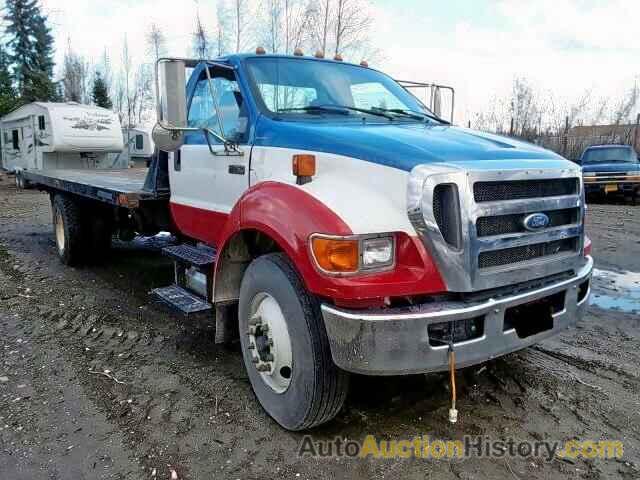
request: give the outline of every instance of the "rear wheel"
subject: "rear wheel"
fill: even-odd
[[[55,195],[53,202],[53,222],[55,239],[58,255],[62,262],[67,265],[76,265],[82,261],[83,255],[83,247],[84,233],[81,220],[81,212],[79,207],[72,199],[62,195]]]
[[[255,394],[266,412],[283,427],[293,431],[308,429],[331,420],[340,410],[347,395],[349,378],[347,373],[337,368],[333,362],[318,300],[307,292],[291,263],[282,253],[264,255],[253,261],[246,271],[241,285],[239,315],[241,344],[246,368]]]

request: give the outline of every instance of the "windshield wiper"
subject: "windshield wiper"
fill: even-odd
[[[314,112],[329,112],[336,113],[344,115],[349,115],[349,111],[341,107],[339,108],[336,106],[314,105],[311,105],[303,107],[281,108],[276,111],[279,112],[289,112],[293,111]]]
[[[315,112],[313,111],[321,112],[323,111],[339,113],[348,115],[350,111],[358,112],[383,117],[392,120],[396,117],[383,111],[373,110],[343,105],[308,105],[310,106],[301,107],[278,109],[278,112],[296,111]]]
[[[377,110],[384,112],[392,113],[403,116],[420,120],[424,120],[426,118],[439,122],[443,124],[450,125],[451,123],[438,117],[434,115],[423,112],[416,111],[407,109],[386,109],[378,107],[373,107]]]

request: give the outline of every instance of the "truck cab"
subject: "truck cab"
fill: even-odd
[[[183,241],[163,250],[175,260],[175,284],[154,290],[155,296],[190,317],[215,322],[217,342],[239,338],[252,389],[267,413],[288,430],[303,430],[324,423],[338,414],[347,395],[350,372],[367,375],[405,375],[449,370],[454,383],[456,368],[473,365],[530,346],[578,322],[587,307],[593,262],[584,232],[584,193],[580,167],[554,153],[516,140],[453,126],[439,115],[438,85],[429,108],[409,91],[419,83],[404,85],[370,67],[316,57],[267,55],[260,49],[254,54],[233,55],[212,61],[161,59],[157,64],[158,122],[152,135],[160,152],[152,170],[164,193],[127,192],[123,187],[106,196],[107,181],[86,189],[76,175],[74,192],[92,196],[92,203],[108,197],[118,213],[106,225],[137,218],[149,233],[157,217]],[[68,240],[79,230],[66,227],[82,218],[68,193],[54,190],[65,183],[60,174],[46,186],[52,191],[59,252],[64,261],[81,242]],[[450,421],[458,418],[453,394]]]

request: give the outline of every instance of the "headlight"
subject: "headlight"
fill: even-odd
[[[596,173],[594,172],[583,172],[583,177],[595,177],[596,175]]]
[[[362,268],[367,269],[376,268],[389,266],[393,264],[394,256],[394,244],[393,237],[382,237],[378,238],[374,238],[364,239],[362,242]]]
[[[350,275],[362,272],[372,272],[393,267],[395,260],[395,240],[393,235],[374,235],[339,237],[314,234],[310,240],[311,252],[318,268],[326,273],[336,275]]]

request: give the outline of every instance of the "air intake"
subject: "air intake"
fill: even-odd
[[[457,249],[462,249],[462,237],[459,195],[457,185],[453,184],[439,184],[434,188],[433,197],[433,214],[439,229],[446,243]]]

